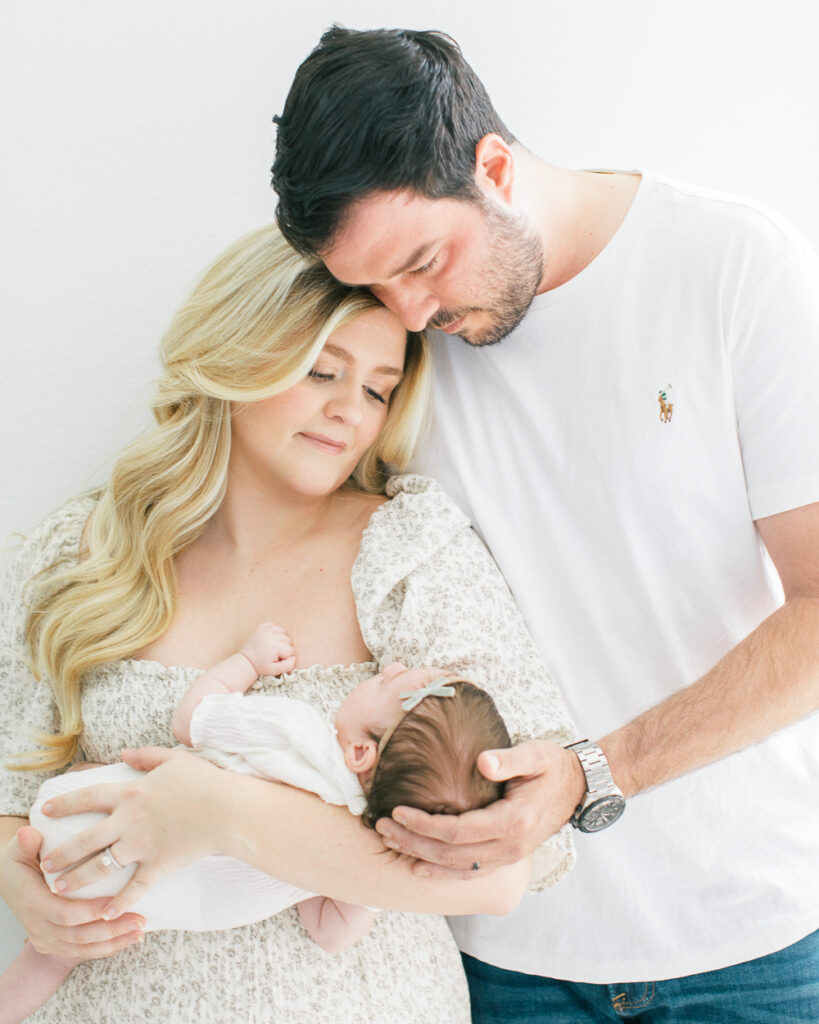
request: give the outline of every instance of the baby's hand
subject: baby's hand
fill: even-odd
[[[259,676],[277,676],[293,670],[295,664],[295,653],[291,641],[283,629],[270,622],[263,622],[250,636],[243,647],[241,652],[251,661]]]

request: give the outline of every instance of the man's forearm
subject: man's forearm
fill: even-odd
[[[819,705],[819,598],[799,597],[793,598],[764,621],[700,680],[675,694],[617,730],[598,740],[608,759],[614,779],[626,798],[739,751],[813,712]]]

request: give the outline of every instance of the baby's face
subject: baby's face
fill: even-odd
[[[418,689],[427,685],[431,680],[440,676],[442,672],[423,668],[409,670],[399,663],[393,663],[388,665],[378,674],[362,682],[348,695],[336,713],[335,722],[339,742],[343,748],[349,743],[359,743],[369,738],[373,734],[380,736],[392,725],[402,711],[400,693]]]

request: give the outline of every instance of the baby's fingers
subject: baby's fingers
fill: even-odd
[[[290,655],[282,658],[272,667],[271,674],[276,676],[288,673],[294,669],[296,660],[294,655]]]

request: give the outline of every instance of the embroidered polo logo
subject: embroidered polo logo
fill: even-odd
[[[660,389],[658,396],[658,400],[660,409],[659,416],[661,422],[666,423],[671,421],[674,405],[672,400],[671,387],[669,383],[665,389]]]

